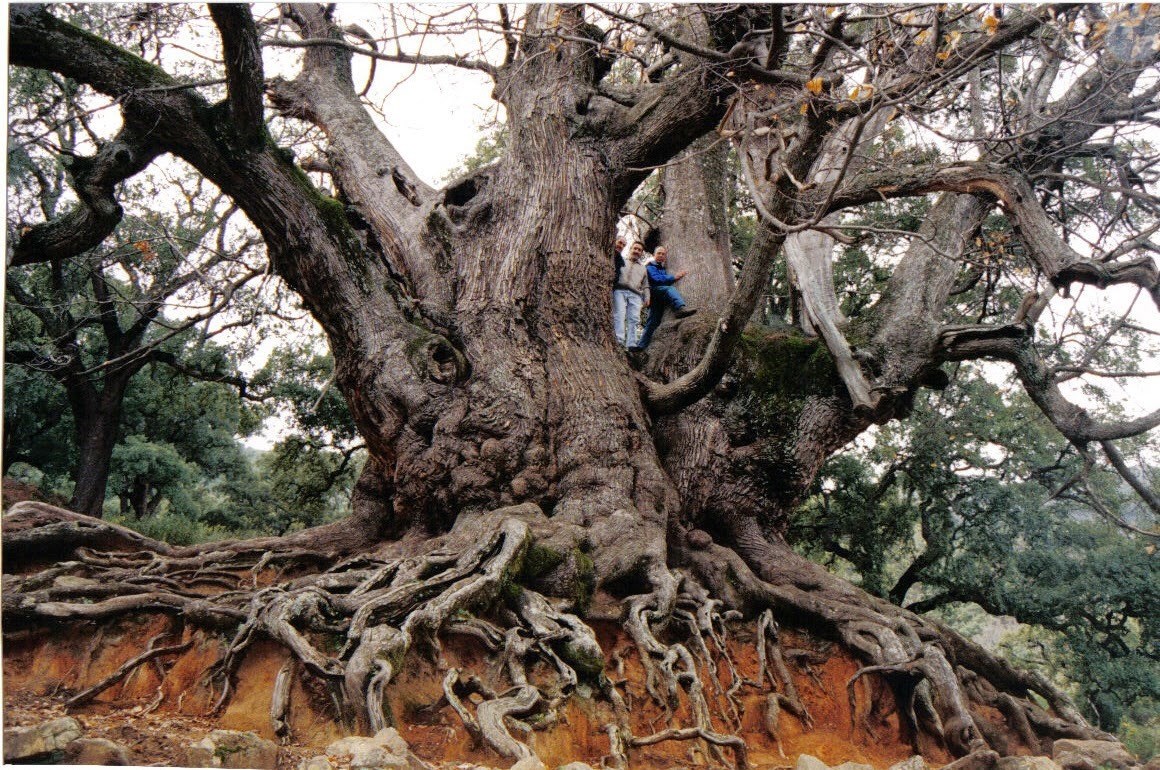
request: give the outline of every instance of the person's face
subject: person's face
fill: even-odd
[[[666,265],[667,259],[667,249],[661,247],[656,250],[655,255],[655,261],[662,266]]]
[[[631,254],[634,259],[639,259],[643,255],[644,251],[643,245],[639,243],[634,243],[632,249]]]
[[[617,238],[615,241],[615,248],[617,253],[621,253],[626,245],[626,241],[622,238]]]

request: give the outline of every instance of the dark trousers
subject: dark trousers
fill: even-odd
[[[679,292],[674,286],[650,286],[650,301],[649,312],[642,335],[637,345],[641,348],[647,347],[650,342],[655,331],[661,325],[666,308],[670,306],[675,310],[680,310],[686,304]]]

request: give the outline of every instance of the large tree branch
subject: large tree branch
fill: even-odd
[[[833,357],[840,376],[856,409],[873,411],[878,398],[854,356],[842,330],[846,323],[839,306],[834,286],[833,265],[835,238],[820,229],[792,233],[785,241],[785,254],[792,279],[800,290],[805,312],[802,321],[806,333],[820,333]],[[865,162],[865,147],[875,140],[887,123],[888,113],[883,109],[847,122],[831,135],[812,172],[809,183],[821,189],[837,190],[844,176]],[[832,226],[839,224],[836,216],[822,217],[817,224]]]
[[[1052,376],[1050,368],[1033,345],[1025,328],[1021,324],[1000,327],[974,326],[946,327],[940,335],[937,356],[944,361],[987,359],[1001,360],[1013,365],[1024,388],[1033,401],[1065,438],[1074,443],[1083,444],[1094,441],[1105,442],[1138,435],[1160,425],[1160,409],[1138,418],[1110,422],[1097,420],[1086,410],[1065,398]]]
[[[1101,441],[1101,445],[1111,464],[1125,481],[1131,486],[1154,513],[1160,515],[1160,496],[1142,479],[1134,472],[1113,442],[1109,440]]]
[[[1056,287],[1066,289],[1073,281],[1105,288],[1111,284],[1128,283],[1139,286],[1149,293],[1156,305],[1160,308],[1160,271],[1153,260],[1147,256],[1119,263],[1085,259],[1059,236],[1029,182],[1021,175],[1001,166],[981,162],[940,168],[916,168],[867,174],[855,184],[832,196],[831,210],[888,198],[917,196],[935,192],[965,193],[997,200],[1003,207],[1030,256]]]
[[[627,109],[616,109],[611,125],[605,127],[605,134],[615,139],[611,155],[613,168],[621,169],[615,181],[619,196],[624,200],[656,166],[663,164],[716,125],[725,114],[736,87],[730,77],[732,60],[726,52],[739,40],[730,19],[743,15],[745,7],[711,12],[690,5],[685,11],[685,28],[695,30],[697,42],[682,40],[678,45],[676,38],[651,25],[643,26],[683,54],[679,68],[660,82],[641,88],[633,105]],[[718,18],[708,18],[707,13],[718,13]],[[600,9],[615,17],[615,13],[606,9]]]
[[[79,200],[77,205],[58,217],[32,228],[20,236],[12,252],[10,267],[73,257],[99,245],[121,221],[124,211],[115,198],[115,186],[146,168],[161,150],[145,139],[147,135],[136,130],[134,125],[126,125],[115,138],[101,145],[96,154],[90,157],[67,157],[63,159],[69,171],[72,185]]]
[[[323,130],[328,140],[327,155],[331,173],[342,192],[373,231],[393,274],[417,301],[424,314],[445,325],[452,303],[449,277],[435,267],[438,260],[427,249],[423,235],[428,219],[441,200],[439,193],[422,181],[375,123],[356,92],[350,75],[350,54],[341,47],[313,47],[305,55],[301,74],[293,81],[277,80],[270,85],[270,96],[282,113],[310,121]],[[343,32],[318,5],[295,5],[292,16],[302,33],[312,38],[341,40]]]
[[[264,85],[263,66],[257,28],[248,5],[211,3],[209,7],[211,16],[221,35],[227,78],[230,111],[234,126],[244,144],[250,145],[260,142],[264,133],[264,121],[262,96]]]

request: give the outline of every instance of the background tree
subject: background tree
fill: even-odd
[[[339,18],[342,9],[295,4],[258,24],[246,6],[211,5],[227,89],[182,79],[35,6],[12,11],[13,63],[70,77],[119,104],[129,158],[171,152],[205,175],[260,231],[273,270],[294,290],[328,336],[336,379],[368,451],[346,520],[290,536],[223,546],[211,551],[175,550],[90,521],[47,531],[35,505],[13,512],[6,523],[5,564],[33,542],[68,553],[76,541],[117,542],[246,574],[270,552],[312,553],[324,563],[373,551],[380,563],[354,558],[320,575],[307,569],[261,596],[242,589],[208,599],[120,580],[119,566],[103,572],[116,600],[92,602],[45,592],[32,577],[5,592],[7,624],[33,623],[45,616],[93,619],[160,601],[168,611],[239,627],[220,670],[227,672],[259,631],[290,648],[312,674],[340,684],[345,703],[375,729],[385,724],[384,691],[410,648],[437,649],[437,635],[466,619],[506,660],[504,694],[478,706],[480,739],[512,760],[531,754],[502,718],[554,709],[555,698],[529,680],[526,667],[546,659],[566,689],[585,675],[616,708],[608,728],[610,762],[626,767],[632,750],[661,740],[694,738],[734,748],[737,765],[746,765],[744,744],[708,706],[696,657],[730,610],[803,624],[836,640],[895,686],[914,733],[984,763],[1024,747],[1039,752],[1054,738],[1105,736],[1044,676],[1014,669],[936,621],[881,601],[792,552],[783,537],[826,459],[873,425],[908,417],[919,387],[946,387],[946,363],[985,358],[1009,364],[1038,410],[1095,465],[1094,444],[1146,500],[1155,500],[1114,443],[1150,430],[1160,416],[1092,415],[1060,389],[1067,375],[1099,373],[1098,352],[1030,332],[1071,286],[1134,285],[1158,302],[1150,149],[1137,133],[1155,112],[1156,11],[1145,6],[1006,9],[1001,19],[987,7],[659,6],[634,15],[605,7],[527,6],[517,19],[503,6],[421,21],[414,29],[399,15],[390,54],[378,33]],[[642,372],[631,369],[611,338],[607,300],[612,278],[607,251],[620,210],[648,173],[715,129],[734,143],[759,222],[732,295],[659,337]],[[420,180],[373,121],[351,67],[354,53],[380,60],[453,65],[488,74],[509,118],[500,158],[438,191]],[[887,199],[937,196],[904,247],[874,255],[890,276],[854,322],[841,312],[833,277],[834,249],[862,228],[844,213]],[[617,602],[659,703],[686,703],[680,729],[636,735],[616,687],[600,674],[604,653],[581,616],[594,586]],[[332,198],[274,140],[265,121],[263,92],[279,114],[317,128]],[[811,339],[785,328],[745,331],[783,256]],[[1027,299],[1011,317],[1005,304],[965,318],[953,297],[979,264],[992,270],[985,292],[1011,284]],[[495,47],[475,54],[436,55],[403,44],[465,27],[494,33]],[[291,79],[265,76],[262,45],[302,50],[302,69]],[[64,224],[52,218],[25,232],[13,252],[35,262]],[[317,649],[289,619],[346,635],[336,655]],[[978,233],[993,213],[1011,253],[999,254]],[[86,234],[103,239],[109,228],[84,216]],[[902,151],[889,150],[890,122],[898,121]],[[1072,172],[1086,162],[1103,171],[1095,180]],[[138,170],[122,164],[110,176],[119,183]]]
[[[9,211],[9,232],[27,234],[14,248],[6,281],[7,362],[42,372],[64,386],[76,434],[71,509],[100,517],[112,453],[130,380],[150,361],[178,362],[161,346],[183,330],[201,325],[207,335],[213,319],[237,293],[263,274],[262,268],[246,263],[247,252],[257,244],[233,241],[226,233],[234,210],[197,175],[179,171],[165,180],[145,179],[125,192],[138,208],[127,221],[105,210],[106,223],[91,222],[98,208],[117,209],[109,170],[129,162],[122,138],[107,142],[92,156],[81,156],[90,126],[80,117],[88,111],[75,84],[16,77],[15,94],[39,85],[59,91],[48,97],[50,119],[56,122],[52,147],[67,163],[45,153],[42,129],[45,115],[16,122],[28,132],[14,135],[8,176],[27,193]],[[98,224],[117,225],[116,244],[104,248],[84,228]],[[46,242],[31,224],[42,217],[55,223]],[[197,375],[221,380],[237,378],[229,369],[205,370]],[[166,196],[158,196],[159,182],[180,191],[166,211]],[[27,100],[17,109],[30,116],[38,110],[41,100]],[[66,171],[79,204],[67,209]],[[128,164],[124,171],[139,172],[155,153]],[[181,303],[180,315],[162,311]]]

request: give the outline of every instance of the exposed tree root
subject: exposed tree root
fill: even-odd
[[[169,634],[161,634],[151,640],[146,651],[124,663],[114,672],[96,684],[70,697],[65,703],[66,709],[72,709],[87,703],[102,692],[126,677],[143,664],[163,656],[176,654],[186,651],[192,646],[192,642],[185,643],[163,647],[157,647],[156,643]]]
[[[495,663],[489,682],[451,667],[442,678],[442,698],[427,710],[451,709],[476,744],[514,762],[535,756],[535,730],[558,721],[562,705],[583,682],[612,704],[607,766],[632,767],[632,752],[667,741],[689,741],[704,763],[747,768],[750,760],[740,732],[742,690],[765,694],[765,726],[779,746],[786,712],[809,729],[814,721],[794,682],[791,666],[810,674],[808,654],[783,649],[777,621],[799,623],[844,644],[865,662],[847,683],[852,715],[858,714],[857,682],[876,674],[891,683],[914,732],[938,737],[949,751],[983,767],[990,748],[1005,754],[1012,750],[979,714],[980,705],[998,709],[1022,744],[1044,752],[1051,737],[1108,737],[1090,728],[1051,684],[1006,665],[944,628],[858,591],[784,549],[755,572],[737,551],[715,545],[690,550],[679,536],[666,559],[651,545],[630,568],[644,591],[624,598],[622,622],[643,666],[647,696],[657,704],[663,724],[634,735],[623,677],[624,652],[604,653],[592,628],[566,605],[528,587],[537,578],[530,549],[563,537],[541,513],[526,507],[461,518],[451,532],[435,538],[407,537],[316,570],[321,554],[303,549],[299,537],[281,549],[214,548],[199,555],[140,551],[113,553],[74,548],[74,560],[25,575],[4,575],[5,633],[56,620],[100,620],[142,610],[170,614],[186,625],[232,629],[232,637],[211,672],[219,709],[229,702],[238,665],[257,639],[275,640],[291,654],[275,681],[269,716],[276,736],[289,739],[290,684],[304,674],[320,680],[344,723],[374,731],[391,724],[387,691],[411,651],[441,666],[441,636],[471,637]],[[747,678],[731,654],[726,635],[744,614],[755,620],[756,676]],[[189,644],[160,647],[158,638],[106,680],[72,698],[70,705],[83,703],[145,663],[184,650]],[[1033,702],[1033,691],[1053,705],[1050,713]],[[630,564],[619,554],[605,563]]]
[[[855,683],[868,674],[881,674],[892,684],[916,734],[928,733],[940,739],[948,750],[959,757],[974,756],[992,749],[1006,754],[1010,749],[998,735],[988,741],[991,730],[977,707],[993,706],[1007,716],[1010,730],[1034,750],[1044,750],[1046,738],[1067,736],[1114,741],[1113,737],[1090,726],[1061,692],[1041,677],[1020,672],[945,627],[867,595],[795,554],[783,544],[767,543],[758,576],[738,553],[720,546],[684,554],[709,586],[729,585],[740,591],[746,604],[769,607],[840,641],[867,662],[847,683],[852,715],[857,713]],[[1050,704],[1054,714],[1045,711],[1029,695],[1036,693]]]
[[[288,716],[290,707],[290,694],[293,681],[298,668],[297,662],[292,658],[288,658],[280,668],[275,680],[271,701],[270,713],[271,721],[275,735],[281,739],[286,740],[290,739],[290,728]]]
[[[767,609],[759,616],[757,645],[759,666],[759,680],[763,682],[768,675],[770,686],[781,690],[771,694],[770,706],[791,711],[808,728],[812,726],[813,720],[798,693],[781,652],[778,636],[778,628],[771,609]],[[772,718],[773,724],[777,724],[777,718]],[[767,665],[767,661],[773,665]]]

